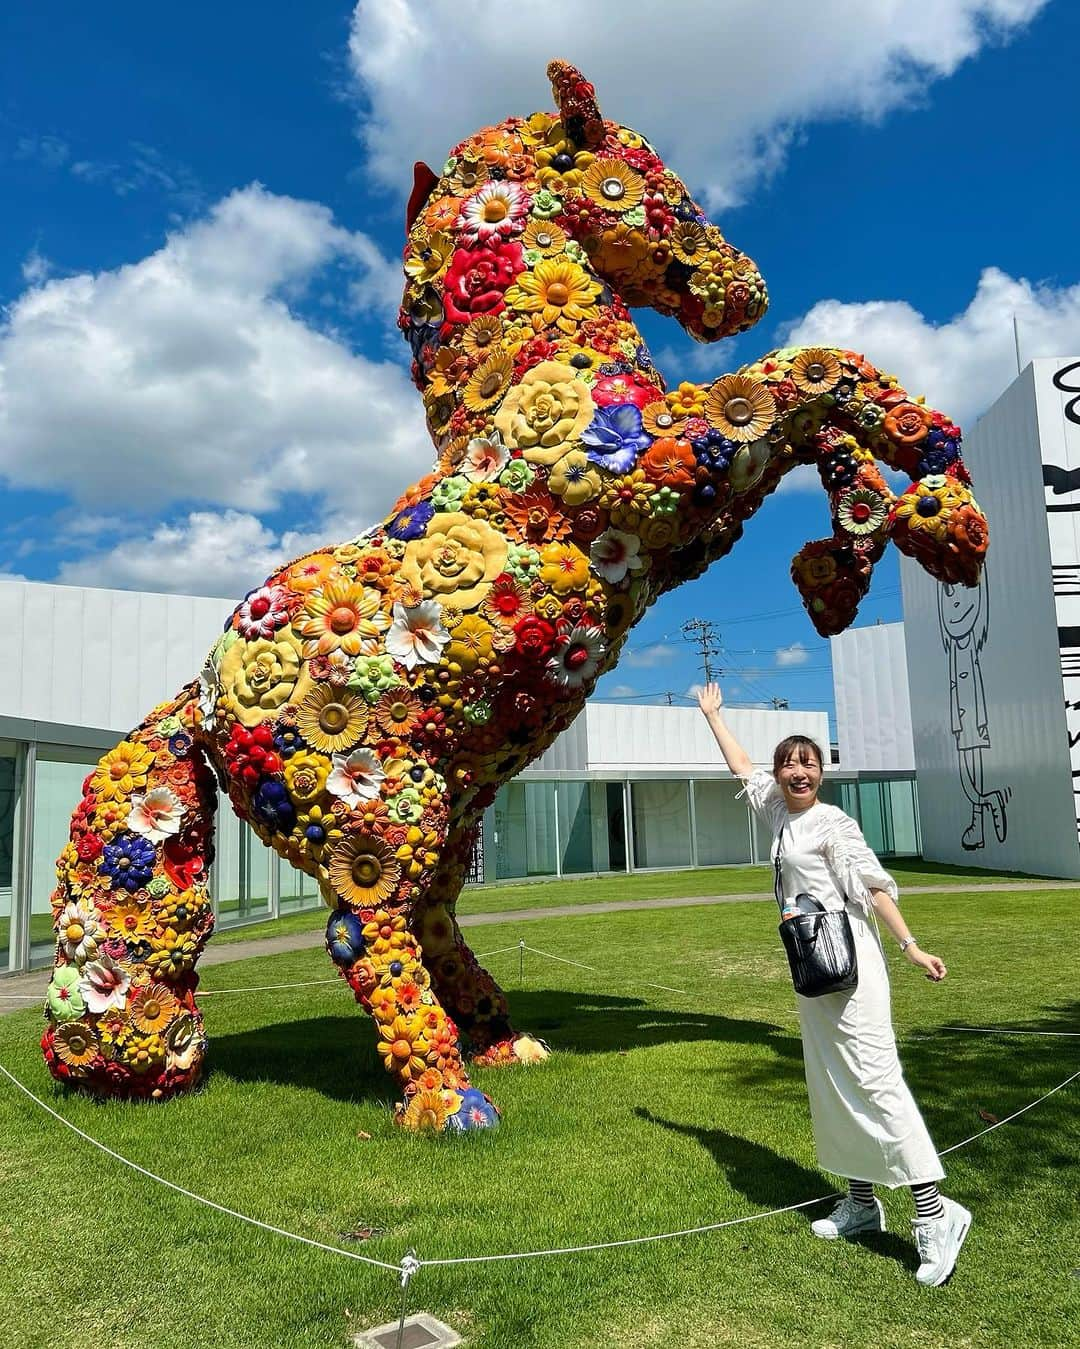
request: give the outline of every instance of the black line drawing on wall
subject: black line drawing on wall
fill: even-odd
[[[1056,465],[1043,462],[1042,469],[1044,487],[1051,488],[1051,495],[1055,497],[1068,495],[1080,491],[1080,469],[1066,469]],[[1080,497],[1069,501],[1057,502],[1047,499],[1045,509],[1049,512],[1073,512],[1080,511]]]
[[[1066,418],[1075,424],[1080,424],[1080,385],[1077,381],[1080,377],[1080,361],[1068,365],[1055,372],[1052,378],[1053,384],[1059,391],[1076,395],[1065,404],[1063,411]],[[1073,375],[1073,383],[1066,383],[1066,378]]]
[[[1078,832],[1080,834],[1080,626],[1058,625],[1058,637],[1072,775],[1074,803]],[[1060,580],[1054,568],[1054,596],[1076,595],[1076,590],[1064,588],[1067,583]]]
[[[1080,564],[1073,564],[1054,564],[1051,568],[1052,575],[1053,593],[1055,597],[1080,598]]]
[[[940,630],[948,661],[950,692],[950,723],[956,746],[961,786],[971,806],[971,819],[961,836],[962,847],[969,852],[986,847],[985,818],[988,811],[998,843],[1005,843],[1008,828],[1007,804],[1011,796],[1011,787],[985,789],[984,753],[992,749],[980,656],[989,631],[989,596],[985,569],[980,584],[973,588],[945,584],[937,587]]]

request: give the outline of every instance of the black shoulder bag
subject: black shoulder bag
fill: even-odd
[[[788,959],[795,991],[803,997],[814,997],[855,989],[858,980],[857,961],[851,924],[846,910],[829,910],[807,893],[795,897],[799,912],[781,921],[779,931]],[[781,873],[781,852],[784,829],[780,830],[774,867],[774,894],[782,914],[784,909]]]

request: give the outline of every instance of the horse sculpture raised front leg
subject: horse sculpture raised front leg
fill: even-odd
[[[566,63],[549,67],[559,111],[508,120],[457,145],[440,177],[420,164],[409,206],[402,326],[439,459],[434,472],[406,491],[386,518],[360,536],[283,566],[235,610],[199,681],[157,710],[89,775],[59,867],[54,909],[58,942],[43,1049],[55,1077],[99,1094],[166,1098],[198,1082],[206,1056],[195,965],[213,924],[206,890],[217,776],[238,814],[287,861],[315,877],[329,908],[327,951],[374,1022],[379,1051],[401,1095],[398,1118],[413,1129],[480,1128],[498,1120],[494,1105],[468,1082],[463,1053],[486,1065],[537,1061],[544,1049],[512,1028],[506,997],[469,951],[454,917],[473,831],[499,787],[537,757],[577,715],[599,676],[614,666],[632,625],[655,599],[731,550],[747,520],[792,466],[816,463],[830,498],[834,535],[803,547],[792,569],[817,631],[834,634],[850,623],[889,538],[942,581],[976,583],[987,535],[959,454],[959,430],[851,351],[780,350],[732,375],[666,392],[628,308],[648,304],[706,342],[749,328],[766,309],[765,284],[638,133],[601,118],[592,87]],[[907,474],[913,485],[895,497],[874,462]]]

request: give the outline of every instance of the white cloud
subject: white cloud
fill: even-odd
[[[637,691],[635,687],[625,684],[618,684],[606,690],[604,696],[610,698],[630,697],[636,695]]]
[[[271,510],[295,492],[325,497],[339,513],[365,523],[388,507],[399,490],[429,468],[434,456],[418,398],[400,364],[368,360],[303,321],[291,308],[316,282],[342,297],[355,286],[369,305],[388,305],[398,267],[385,261],[368,238],[340,228],[322,205],[274,195],[255,184],[223,199],[203,218],[172,234],[157,253],[113,271],[55,279],[29,289],[8,309],[0,334],[0,474],[16,486],[57,490],[94,509],[157,512],[195,503],[247,512]]]
[[[40,136],[22,136],[17,141],[14,154],[15,160],[30,160],[38,162],[48,169],[54,170],[62,168],[70,161],[71,149],[67,142],[58,137],[48,134]]]
[[[622,664],[636,668],[655,668],[671,661],[675,655],[675,648],[663,642],[648,645],[640,648],[628,649],[622,657]]]
[[[56,578],[60,583],[239,599],[282,563],[336,537],[345,538],[349,530],[328,534],[320,530],[306,533],[291,531],[278,535],[249,513],[227,510],[223,512],[195,511],[176,523],[161,523],[145,534],[126,537],[115,546],[63,564]]]
[[[881,300],[850,304],[830,299],[818,302],[804,317],[785,327],[783,340],[793,345],[822,344],[850,347],[864,353],[878,367],[896,374],[912,394],[925,394],[927,401],[964,425],[985,412],[1016,375],[1013,315],[1018,319],[1022,362],[1037,356],[1066,356],[1080,353],[1080,285],[1062,288],[1013,278],[997,268],[985,269],[969,306],[946,323],[934,324],[906,302]]]
[[[406,195],[412,182],[408,167],[421,156],[438,169],[452,144],[487,124],[552,106],[544,68],[553,56],[575,61],[597,88],[602,112],[610,119],[638,128],[715,208],[731,203],[782,164],[805,122],[849,115],[870,120],[920,99],[930,81],[947,76],[991,41],[1009,38],[1043,8],[1048,0],[864,0],[855,8],[846,0],[775,0],[770,4],[701,4],[699,0],[620,0],[619,5],[526,0],[496,8],[484,0],[358,0],[353,15],[348,56],[364,105],[362,132],[374,174]]]
[[[805,664],[810,659],[810,653],[802,642],[796,641],[789,646],[778,648],[775,653],[776,665],[782,667],[796,666]]]
[[[137,141],[131,144],[123,162],[109,162],[81,159],[70,162],[70,174],[84,182],[106,185],[119,196],[124,197],[149,189],[164,193],[181,211],[190,211],[202,206],[204,199],[202,187],[195,175],[186,165],[170,161],[154,147]]]
[[[21,274],[24,281],[31,286],[38,285],[48,278],[53,269],[50,260],[40,253],[35,246],[23,261],[21,265]]]

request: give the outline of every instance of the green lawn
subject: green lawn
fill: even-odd
[[[507,913],[534,908],[670,897],[674,898],[757,893],[768,896],[772,888],[772,872],[769,866],[741,866],[584,877],[465,888],[458,906],[460,913]],[[977,871],[915,859],[891,859],[886,863],[901,887],[942,885],[981,884],[1031,878],[1019,873]],[[287,915],[279,919],[232,929],[221,929],[214,939],[217,944],[319,929],[325,925],[327,910],[320,908]]]
[[[512,994],[517,1023],[546,1037],[557,1053],[543,1068],[477,1074],[505,1111],[500,1131],[432,1141],[394,1131],[370,1029],[342,986],[207,999],[213,1073],[199,1094],[161,1107],[96,1103],[53,1087],[38,1057],[34,1011],[0,1019],[0,1061],[76,1124],[147,1167],[253,1216],[332,1244],[363,1224],[385,1231],[358,1249],[395,1263],[410,1245],[422,1258],[520,1251],[664,1232],[772,1209],[830,1192],[814,1162],[791,991],[772,916],[762,905],[572,916],[529,925],[534,945],[607,971],[604,977],[529,955],[519,989],[516,952],[489,961]],[[435,1313],[483,1349],[750,1346],[1027,1346],[1076,1344],[1080,1320],[1079,1083],[948,1159],[947,1191],[973,1210],[976,1222],[952,1284],[929,1292],[914,1285],[906,1192],[884,1195],[891,1233],[856,1244],[818,1242],[807,1233],[808,1214],[793,1213],[707,1235],[571,1257],[420,1270],[409,1305]],[[82,1142],[0,1080],[0,1339],[19,1349],[196,1349],[344,1347],[348,1331],[391,1319],[400,1303],[395,1277],[245,1226],[152,1183]],[[914,930],[949,962],[949,980],[934,987],[894,959],[895,1013],[907,1074],[941,1148],[1032,1101],[1080,1066],[1080,1040],[959,1034],[940,1028],[957,1023],[1080,1031],[1074,908],[1059,895],[1034,892],[909,898],[905,907]],[[326,977],[325,957],[317,949],[209,969],[207,989]],[[511,944],[518,930],[498,924],[483,932],[480,951]],[[645,977],[686,991],[666,994],[641,985]]]
[[[771,891],[771,869],[767,866],[740,866],[597,876],[467,887],[458,906],[462,913],[510,912],[529,908],[663,897],[686,897],[760,892],[767,894]],[[1031,879],[1022,873],[981,871],[914,859],[888,859],[887,864],[902,888],[908,886],[955,885]],[[320,906],[286,914],[277,920],[266,920],[230,928],[219,926],[214,944],[318,929],[325,924],[326,910]],[[31,938],[35,946],[51,942],[52,917],[49,912],[31,915]],[[219,904],[219,924],[227,923],[239,907],[236,899]],[[10,920],[0,917],[0,952],[7,948]],[[247,909],[254,911],[267,905],[265,898],[251,898]]]

